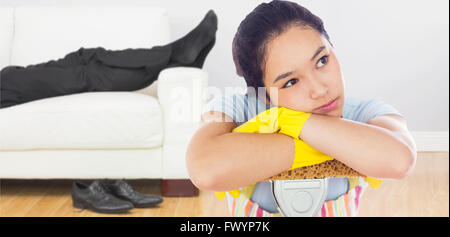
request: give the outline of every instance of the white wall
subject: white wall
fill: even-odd
[[[374,97],[382,99],[396,107],[407,119],[411,131],[446,132],[448,141],[449,118],[449,1],[445,0],[334,0],[296,0],[301,4],[323,19],[327,30],[336,49],[345,77],[347,95],[365,98]],[[5,0],[0,0],[1,4],[9,5],[34,4],[73,4],[98,2],[105,3],[152,4],[166,8],[171,16],[173,40],[180,38],[197,25],[209,9],[214,9],[219,19],[219,28],[215,47],[209,56],[204,67],[210,74],[210,85],[222,88],[226,86],[236,86],[245,87],[245,81],[236,75],[231,55],[231,42],[238,26],[245,16],[260,3],[269,1],[251,0],[194,0],[188,1],[176,0]]]

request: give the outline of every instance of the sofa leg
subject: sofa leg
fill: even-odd
[[[187,179],[168,179],[164,180],[164,178],[161,183],[161,190],[162,196],[173,197],[188,197],[197,196],[199,195],[199,191],[197,187],[195,187],[191,180]]]

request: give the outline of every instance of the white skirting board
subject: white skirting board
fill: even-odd
[[[449,150],[449,132],[439,132],[415,131],[411,131],[411,133],[416,143],[417,148],[418,152],[448,152]]]

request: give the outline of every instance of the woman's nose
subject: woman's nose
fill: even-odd
[[[313,80],[310,80],[310,95],[312,99],[316,99],[321,97],[327,94],[328,92],[328,86],[324,83],[319,80],[315,79],[311,79]]]

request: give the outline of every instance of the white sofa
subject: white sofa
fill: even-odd
[[[190,138],[198,127],[202,107],[206,102],[205,97],[208,75],[203,69],[184,67],[177,67],[163,70],[155,83],[139,91],[127,92],[90,92],[49,98],[0,109],[0,179],[162,179],[162,195],[167,196],[186,196],[197,195],[198,191],[190,182],[185,163],[185,154]],[[35,5],[19,6],[0,6],[0,68],[10,65],[19,65],[23,66],[40,63],[59,58],[82,47],[87,48],[100,46],[109,49],[142,48],[166,44],[174,40],[170,38],[169,16],[165,9],[142,4],[138,5],[74,5],[40,6]]]

